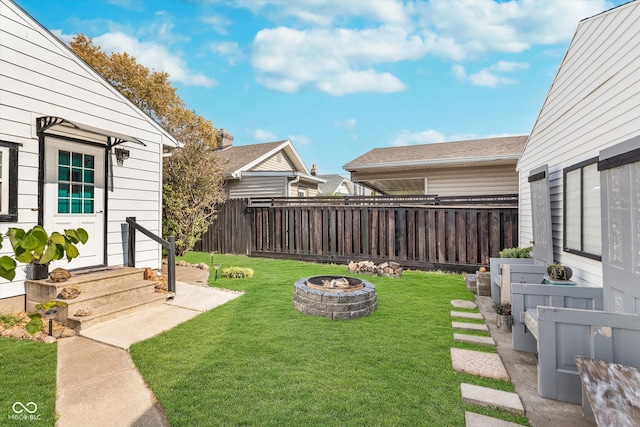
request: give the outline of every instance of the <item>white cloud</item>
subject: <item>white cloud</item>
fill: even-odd
[[[312,142],[310,138],[304,135],[289,135],[288,139],[293,143],[298,143],[304,145],[312,144],[310,143]]]
[[[573,34],[579,21],[585,18],[601,12],[612,6],[610,2],[603,0],[550,0],[468,1],[433,0],[415,4],[416,17],[423,32],[433,43],[432,52],[457,60],[492,52],[502,52],[517,53],[528,49],[534,44],[553,44],[569,40]]]
[[[467,74],[465,68],[459,64],[454,65],[452,68],[453,75],[459,80],[464,81],[469,81],[472,85],[494,88],[519,83],[516,79],[506,77],[499,73],[506,73],[529,68],[529,64],[518,62],[500,61],[478,72],[477,73]]]
[[[409,36],[399,28],[389,27],[374,29],[355,30],[349,29],[319,29],[299,30],[283,27],[261,30],[255,37],[252,48],[252,64],[259,72],[258,81],[269,88],[294,93],[307,85],[336,96],[356,92],[374,92],[385,93],[406,90],[406,85],[389,72],[378,72],[373,68],[376,64],[416,59],[424,55],[426,48],[422,39],[416,36]]]
[[[273,141],[277,140],[277,136],[268,130],[264,129],[256,129],[253,133],[253,137],[257,140],[262,142]]]
[[[126,52],[136,58],[137,62],[149,68],[159,71],[163,71],[169,73],[171,80],[190,86],[201,86],[209,88],[217,85],[217,81],[202,74],[198,73],[193,73],[189,68],[185,60],[169,51],[165,46],[152,42],[141,42],[137,39],[120,32],[110,32],[93,38],[95,44],[101,46],[102,50],[108,53],[115,52]]]
[[[357,125],[357,120],[352,118],[339,122],[335,122],[334,125],[336,127],[349,130],[354,130]]]
[[[439,132],[432,129],[413,133],[405,129],[403,130],[389,141],[390,145],[395,146],[402,146],[443,142],[445,141],[445,136]]]
[[[208,24],[218,33],[224,35],[228,35],[227,27],[233,23],[229,19],[224,16],[220,15],[210,15],[212,16],[202,17],[203,22]]]
[[[227,42],[213,42],[209,44],[209,49],[214,53],[227,58],[229,64],[234,65],[238,63],[242,59],[243,55],[239,47],[238,43],[229,41]]]

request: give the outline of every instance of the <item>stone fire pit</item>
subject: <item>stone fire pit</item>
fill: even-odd
[[[360,318],[368,315],[377,308],[377,298],[375,286],[367,281],[356,278],[336,276],[315,276],[307,278],[299,279],[294,285],[293,307],[304,314],[344,320]]]

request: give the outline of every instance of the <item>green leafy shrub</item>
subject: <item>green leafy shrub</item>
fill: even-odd
[[[515,248],[506,248],[499,252],[499,258],[530,258],[531,256],[532,247],[528,247],[522,248],[517,247]]]
[[[252,278],[255,272],[250,268],[233,267],[229,267],[222,270],[222,276],[234,279],[237,278]]]

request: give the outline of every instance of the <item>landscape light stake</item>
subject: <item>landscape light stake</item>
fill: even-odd
[[[46,316],[48,320],[48,324],[49,328],[48,333],[49,336],[52,336],[52,330],[53,326],[52,324],[53,320],[53,316],[57,313],[57,310],[52,308],[53,309],[50,309],[45,312],[45,316]]]
[[[215,264],[214,266],[215,272],[214,281],[217,281],[218,275],[218,271],[220,266],[219,264]]]

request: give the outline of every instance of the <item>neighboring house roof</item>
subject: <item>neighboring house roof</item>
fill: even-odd
[[[348,188],[350,194],[354,194],[353,187],[353,183],[349,179],[337,174],[330,174],[326,175],[317,175],[317,177],[326,180],[326,182],[319,185],[319,190],[321,194],[327,195],[327,194],[331,195],[336,193],[343,184]]]
[[[468,164],[497,164],[510,162],[515,163],[521,155],[528,137],[527,135],[519,136],[501,137],[481,139],[396,147],[376,148],[355,159],[342,167],[349,172],[368,170],[401,170],[434,167],[461,166]]]
[[[281,151],[285,154],[295,169],[295,171],[274,171],[274,173],[281,175],[299,175],[308,180],[319,182],[323,182],[323,180],[312,176],[299,155],[289,140],[282,140],[273,142],[235,146],[231,146],[215,152],[223,163],[223,173],[226,179],[241,179],[243,173],[249,173],[256,166],[275,155]]]

